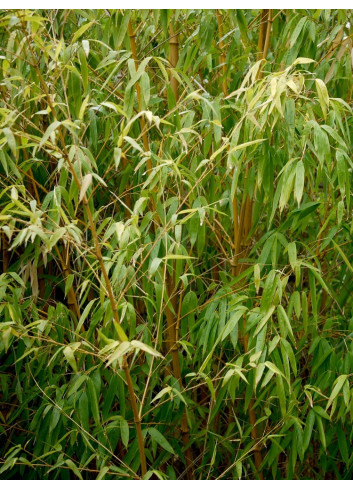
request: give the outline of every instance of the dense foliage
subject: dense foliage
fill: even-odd
[[[0,204],[1,251],[0,300],[0,477],[34,479],[126,479],[133,478],[190,479],[284,479],[351,478],[353,474],[352,431],[353,407],[352,226],[352,57],[351,10],[145,10],[1,10],[0,15]]]

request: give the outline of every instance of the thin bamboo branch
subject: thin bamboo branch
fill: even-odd
[[[167,326],[166,333],[167,339],[166,343],[168,346],[167,351],[170,351],[172,358],[173,374],[179,384],[180,389],[183,390],[183,383],[182,381],[180,365],[178,349],[178,333],[180,320],[181,304],[182,300],[179,298],[179,306],[177,303],[176,296],[174,292],[175,287],[173,274],[167,273],[166,281],[167,283],[167,290],[169,298],[169,303],[166,304],[166,310]],[[184,406],[180,429],[185,450],[185,454],[188,478],[194,480],[193,461],[194,459],[190,444],[189,430],[186,409]],[[177,317],[175,317],[177,309],[178,311]]]
[[[270,39],[270,33],[272,25],[273,11],[273,9],[269,9],[268,16],[268,18],[266,30],[266,34],[263,51],[262,58],[262,59],[266,59],[267,57],[269,47]]]
[[[137,71],[138,67],[138,60],[136,42],[135,37],[135,33],[132,26],[131,20],[129,20],[128,29],[131,51],[132,53],[136,71]],[[146,124],[144,117],[139,118],[143,142],[144,150],[149,153],[149,145],[147,133],[145,129]],[[141,89],[138,81],[135,85],[136,87],[137,99],[140,113],[142,110],[142,104]],[[150,158],[147,158],[146,164],[148,172],[151,172],[152,168],[152,162]]]
[[[4,231],[2,231],[1,234],[2,255],[3,261],[3,273],[5,273],[8,271],[9,265],[9,258],[8,245],[7,238]]]
[[[262,9],[261,14],[261,18],[259,34],[258,45],[258,49],[257,58],[258,60],[263,59],[263,54],[265,42],[265,38],[267,30],[268,10],[269,9]]]
[[[181,305],[182,299],[180,298],[178,303],[175,291],[176,287],[175,280],[175,266],[171,274],[166,267],[166,280],[167,292],[169,297],[169,301],[166,305],[167,328],[166,333],[167,341],[172,358],[173,374],[178,381],[181,390],[183,390],[183,386],[178,349],[178,335],[180,319]],[[188,425],[186,407],[184,407],[180,429],[185,450],[186,468],[189,479],[194,480],[193,461],[193,454],[190,445],[189,429]],[[169,23],[170,43],[170,54],[169,59],[171,66],[176,67],[179,57],[178,48],[178,38],[174,31],[172,18]],[[170,80],[174,96],[176,101],[178,100],[178,83],[175,77],[171,74]]]
[[[125,191],[124,199],[126,206],[124,210],[125,212],[125,218],[127,219],[130,217],[132,204],[130,190],[130,185],[127,183]],[[126,158],[123,154],[122,159],[122,164],[125,171],[126,168],[128,163]]]
[[[136,37],[135,32],[132,25],[131,18],[128,24],[128,31],[130,43],[131,51],[132,53],[136,71],[137,71],[138,67],[138,62],[136,42],[135,37]],[[140,127],[142,136],[143,144],[145,152],[149,153],[150,149],[149,144],[145,120],[142,115],[139,119],[140,123]],[[139,110],[140,113],[142,110],[142,104],[141,89],[138,81],[135,85]],[[150,157],[146,161],[147,172],[150,173],[152,170],[152,162]],[[154,199],[152,199],[152,209],[154,213],[156,210],[156,204]],[[157,226],[155,220],[154,222],[154,228],[156,232]]]
[[[242,203],[240,215],[239,226],[237,224],[237,210],[236,205],[233,201],[234,229],[234,239],[233,276],[238,276],[246,266],[242,264],[239,266],[238,261],[240,256],[243,256],[246,248],[246,244],[252,225],[252,217],[253,201],[248,194]],[[270,41],[270,36],[273,14],[273,9],[263,9],[261,13],[261,19],[258,44],[258,49],[257,60],[266,59],[268,52]],[[254,407],[254,401],[252,397],[248,408],[249,420],[252,427],[251,433],[252,437],[255,442],[254,456],[255,466],[258,472],[259,479],[263,479],[263,474],[259,470],[262,463],[262,457],[261,450],[257,443],[258,435],[256,423],[257,419]],[[248,352],[248,336],[241,331],[240,338],[245,353]],[[246,166],[245,183],[251,167],[251,161]],[[262,78],[263,74],[260,68],[258,78]]]
[[[78,319],[81,317],[80,310],[75,292],[73,286],[71,286],[68,292],[67,301],[69,307],[71,311],[75,314]],[[66,280],[69,277],[70,273],[70,265],[68,260],[64,260],[57,245],[55,245],[55,249],[62,269]]]
[[[172,20],[169,23],[169,33],[170,37],[169,41],[170,47],[169,59],[170,65],[174,68],[176,67],[178,62],[179,56],[179,48],[178,35],[174,31]],[[170,77],[170,81],[171,87],[176,101],[177,103],[178,97],[178,82],[171,72]]]
[[[223,39],[222,18],[221,14],[219,10],[216,10],[216,14],[218,27],[219,42],[220,52],[220,63],[222,67],[222,73],[223,79],[222,84],[222,88],[224,96],[228,96],[227,81],[226,74],[227,70],[226,65],[226,57],[224,53],[224,44]]]

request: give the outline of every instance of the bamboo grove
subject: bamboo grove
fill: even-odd
[[[106,10],[0,10],[0,219],[1,241],[0,308],[0,477],[6,479],[349,479],[353,476],[352,429],[353,316],[352,213],[352,10]]]

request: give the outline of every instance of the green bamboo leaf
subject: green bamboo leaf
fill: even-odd
[[[14,156],[16,157],[17,149],[16,140],[14,135],[11,129],[6,127],[2,129],[2,130],[6,138],[8,145],[10,148]],[[6,168],[7,166],[5,162]]]
[[[121,435],[122,441],[125,447],[127,448],[129,443],[129,426],[126,420],[122,418],[120,422]]]
[[[55,121],[51,124],[50,124],[40,141],[39,147],[42,148],[51,135],[53,135],[58,128],[61,124],[61,122],[57,121]]]
[[[325,431],[323,425],[322,419],[317,413],[316,416],[316,423],[318,428],[320,440],[325,452],[326,452],[326,440]]]
[[[61,412],[55,405],[52,410],[52,413],[49,426],[49,432],[52,432],[55,428],[60,420]]]
[[[331,419],[327,412],[324,410],[322,406],[316,405],[313,408],[313,409],[317,415],[318,415],[322,418],[327,419],[329,421],[331,421]]]
[[[124,136],[124,140],[128,142],[132,147],[138,151],[138,152],[143,153],[144,151],[140,145],[132,138],[128,136]]]
[[[96,299],[94,299],[87,304],[84,310],[81,315],[80,319],[77,325],[76,330],[78,332],[80,331],[92,308],[94,304],[96,301]],[[72,286],[72,283],[71,284]]]
[[[282,416],[285,417],[286,415],[287,408],[286,407],[286,397],[282,378],[279,374],[276,378],[276,384],[277,388],[276,389],[277,395],[279,399],[281,412]]]
[[[87,431],[89,430],[89,404],[88,397],[85,391],[81,394],[79,401],[79,409],[78,409],[80,421],[84,429]]]
[[[309,446],[312,434],[314,422],[315,420],[315,412],[312,410],[310,410],[308,415],[307,416],[306,421],[303,438],[303,447],[304,453],[305,453]]]
[[[114,48],[119,48],[123,42],[125,36],[127,31],[128,25],[130,18],[130,12],[127,10],[125,10],[123,15],[122,16],[122,20],[119,28],[118,35],[116,41],[116,47]]]
[[[348,407],[351,395],[351,393],[349,387],[349,382],[347,378],[343,386],[343,396],[346,407]]]
[[[152,399],[151,403],[152,403],[163,397],[166,394],[171,392],[172,391],[172,387],[170,386],[168,386],[164,388]]]
[[[348,449],[347,440],[344,431],[338,425],[337,430],[337,436],[339,449],[343,459],[347,466],[349,463],[349,453]]]
[[[108,466],[103,466],[100,470],[98,475],[96,479],[97,480],[103,480],[107,472],[109,471],[110,467]]]
[[[293,187],[296,175],[296,166],[292,165],[291,164],[288,171],[284,173],[282,184],[282,188],[279,201],[279,207],[281,213],[287,204],[289,199],[292,192]]]
[[[67,459],[65,462],[66,464],[74,473],[80,480],[83,480],[81,473],[75,464],[71,459]]]
[[[72,286],[74,280],[74,276],[75,275],[71,274],[67,276],[65,282],[65,289],[64,294],[65,292],[65,297],[67,296]]]
[[[227,336],[232,333],[235,328],[238,328],[238,323],[239,319],[243,316],[245,311],[242,309],[232,313],[230,318],[226,324],[222,332],[221,337],[221,341],[224,341]]]
[[[77,392],[77,391],[81,386],[87,379],[87,376],[85,375],[80,375],[73,383],[67,393],[67,397],[69,397],[75,393]]]
[[[296,24],[295,28],[293,31],[289,43],[290,41],[290,47],[293,47],[297,40],[307,21],[307,20],[306,16],[303,16]]]
[[[150,264],[149,269],[149,275],[152,276],[154,275],[157,270],[159,266],[162,262],[162,259],[157,257],[155,258],[153,258]]]
[[[270,319],[272,315],[275,310],[275,306],[271,306],[269,310],[260,321],[256,329],[255,328],[254,336],[257,336]]]
[[[293,270],[294,272],[297,264],[297,258],[296,243],[294,242],[288,244],[288,255],[290,264]]]
[[[165,450],[170,453],[174,454],[174,451],[172,447],[163,435],[157,429],[152,427],[148,429],[148,432],[153,440],[158,444]]]
[[[100,424],[100,418],[98,402],[96,391],[94,384],[91,378],[88,378],[87,383],[87,389],[90,406],[94,420],[97,426],[101,425]]]
[[[271,362],[270,361],[266,361],[265,364],[271,371],[278,375],[282,377],[288,382],[288,381],[283,373],[278,367]]]
[[[234,368],[229,369],[224,376],[222,386],[226,385],[229,380],[234,376],[238,376],[244,380],[244,382],[248,384],[248,381],[243,373],[244,370],[237,366],[234,366]]]
[[[248,41],[248,27],[245,15],[244,14],[242,9],[236,9],[236,14],[239,28],[242,36],[245,41]]]
[[[114,156],[115,170],[117,171],[119,166],[122,154],[122,152],[121,148],[114,148]]]
[[[146,57],[141,63],[138,69],[134,75],[131,78],[126,87],[126,90],[128,90],[134,86],[138,81],[145,70],[149,62],[152,58],[150,57]]]
[[[297,373],[297,366],[294,353],[292,348],[289,342],[283,338],[281,338],[281,343],[282,343],[287,354],[294,374],[296,377]]]
[[[347,375],[340,375],[336,380],[334,383],[334,387],[328,401],[326,408],[326,410],[330,407],[334,400],[338,395],[342,388],[347,378]]]
[[[236,151],[240,150],[252,145],[257,144],[261,142],[266,141],[266,139],[258,139],[256,140],[247,142],[231,147],[229,152],[230,154],[235,152]],[[213,157],[212,159],[214,159]]]
[[[294,195],[298,203],[298,207],[300,205],[302,198],[304,186],[305,172],[304,165],[302,160],[297,161],[296,170],[296,179],[295,184]]]
[[[82,84],[84,89],[84,92],[87,93],[88,89],[88,70],[87,59],[89,52],[89,45],[88,41],[82,41],[83,48],[79,50],[79,57],[81,68],[81,72],[80,72],[82,80]],[[85,103],[82,103],[79,115],[79,119],[82,121],[85,108],[88,102],[89,96],[87,95]]]
[[[263,292],[261,300],[261,305],[260,310],[265,313],[269,311],[272,305],[273,300],[276,288],[276,274],[275,270],[271,270],[267,277],[264,285]],[[272,242],[271,245],[272,247]]]
[[[75,33],[73,37],[71,42],[74,43],[96,22],[92,21],[86,24],[82,25]]]

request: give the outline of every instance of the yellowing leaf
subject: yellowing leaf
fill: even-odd
[[[302,64],[308,64],[315,63],[315,60],[311,59],[312,58],[298,57],[293,63],[293,65]]]
[[[79,198],[79,201],[80,203],[85,196],[88,188],[91,185],[92,181],[92,174],[88,173],[90,174],[85,175],[82,181]]]
[[[77,366],[76,361],[74,356],[74,352],[70,346],[67,346],[63,351],[63,353],[68,362],[74,371],[77,372]]]
[[[327,115],[327,111],[329,106],[329,98],[327,88],[324,82],[320,79],[316,79],[315,82],[318,94],[319,101],[321,106],[324,117],[326,120]]]
[[[131,345],[144,351],[154,356],[163,358],[161,354],[156,350],[148,345],[145,344],[137,340],[132,340],[131,343]]]
[[[117,349],[109,356],[109,361],[108,359],[107,366],[108,366],[116,360],[120,360],[126,352],[127,353],[131,348],[131,343],[127,341],[122,341],[119,345]]]
[[[86,57],[88,57],[90,49],[89,42],[88,40],[82,40],[82,46],[85,53]]]
[[[87,95],[82,103],[79,113],[79,120],[82,120],[84,116],[85,111],[89,101],[89,95]]]

